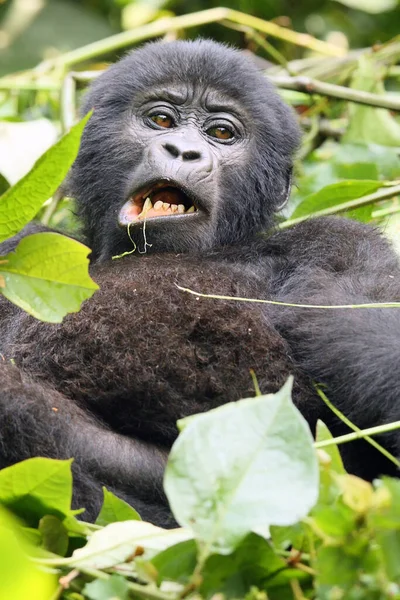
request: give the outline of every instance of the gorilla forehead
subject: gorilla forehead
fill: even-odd
[[[117,110],[131,103],[135,96],[148,93],[154,88],[170,84],[180,89],[185,86],[194,91],[214,88],[240,104],[243,108],[251,113],[253,119],[264,118],[267,112],[271,115],[276,112],[278,117],[287,111],[271,84],[256,67],[250,59],[237,50],[209,40],[198,40],[194,41],[179,41],[168,43],[155,42],[149,43],[127,55],[99,78],[91,87],[83,106],[83,114],[91,108],[111,107]]]

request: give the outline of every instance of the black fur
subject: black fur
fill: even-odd
[[[176,419],[254,394],[249,370],[254,369],[263,392],[276,392],[291,372],[295,377],[294,400],[314,431],[317,418],[322,418],[336,435],[347,430],[315,395],[312,380],[325,383],[328,397],[361,428],[399,419],[400,314],[396,309],[336,310],[304,309],[203,299],[181,292],[175,283],[204,292],[324,305],[400,300],[399,263],[390,246],[373,227],[335,218],[313,220],[264,239],[257,234],[270,223],[275,208],[287,194],[298,133],[292,114],[245,56],[217,44],[205,41],[147,45],[116,64],[93,85],[83,108],[95,107],[68,184],[77,198],[87,239],[94,249],[92,274],[101,288],[78,314],[69,315],[62,325],[41,324],[0,298],[0,349],[5,359],[0,364],[0,467],[30,456],[74,457],[75,505],[87,507],[83,518],[94,519],[99,508],[103,483],[137,508],[147,520],[168,526],[172,524],[160,483],[167,453],[176,435]],[[195,218],[147,220],[148,253],[142,257],[138,252],[110,263],[111,255],[134,249],[125,229],[117,225],[118,212],[139,184],[145,183],[146,170],[149,181],[171,177],[195,196],[199,212]],[[176,110],[193,110],[197,114],[170,131],[147,130],[140,109],[148,90],[159,92],[182,89],[186,100]],[[211,89],[221,102],[229,102],[240,123],[240,133],[234,143],[220,146],[197,129],[205,111],[201,103]],[[382,473],[394,473],[393,465],[367,444],[361,442],[342,447],[349,470],[370,479]],[[381,440],[395,455],[400,456],[399,436],[392,432]],[[159,154],[159,139],[175,145],[182,154]],[[138,244],[143,240],[142,224],[132,226],[131,236]],[[0,249],[8,252],[18,240],[10,240]]]

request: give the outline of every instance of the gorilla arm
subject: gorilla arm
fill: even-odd
[[[166,508],[162,487],[162,480],[167,454],[163,449],[145,442],[126,437],[110,430],[86,410],[82,410],[76,403],[50,387],[34,382],[10,363],[0,361],[1,396],[0,401],[0,466],[5,467],[25,458],[41,456],[63,459],[74,457],[73,469],[74,479],[74,507],[87,509],[83,519],[94,520],[101,506],[102,496],[101,486],[105,485],[136,508],[143,517],[165,524],[172,521]]]
[[[327,397],[356,425],[362,429],[400,419],[399,384],[400,349],[400,321],[398,308],[374,309],[306,309],[277,307],[268,313],[273,313],[272,321],[289,344],[297,365],[317,382],[325,384]],[[277,269],[274,295],[281,301],[325,305],[337,305],[400,301],[400,272],[398,258],[378,231],[360,223],[337,218],[311,220],[289,230],[278,233],[268,241],[269,249],[282,258],[282,270]],[[369,479],[390,471],[392,464],[369,445],[358,443],[342,445],[341,450],[348,470]],[[400,458],[400,443],[398,432],[393,432],[382,437],[382,442],[394,454]],[[322,417],[336,436],[349,430],[329,411]]]

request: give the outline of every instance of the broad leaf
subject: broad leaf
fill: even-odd
[[[183,430],[172,448],[166,471],[164,486],[174,516],[181,525],[191,528],[207,554],[213,552],[225,554],[232,552],[247,534],[254,530],[267,532],[270,525],[289,525],[306,515],[316,501],[318,494],[318,466],[309,427],[291,400],[291,378],[279,392],[228,404],[206,413],[190,417],[182,421]]]
[[[141,520],[139,514],[127,503],[113,494],[113,493],[107,490],[107,488],[103,487],[103,494],[104,498],[101,510],[96,520],[96,525],[104,526],[111,523],[132,520]]]
[[[313,214],[316,211],[335,206],[338,206],[343,203],[351,200],[356,199],[374,192],[383,185],[378,181],[370,180],[347,180],[328,185],[317,192],[307,197],[298,205],[291,218],[295,218]]]
[[[88,275],[88,248],[79,242],[56,233],[47,232],[30,235],[22,239],[14,252],[0,258],[0,290],[4,296],[30,314],[39,319],[50,322],[61,322],[64,316],[68,313],[79,311],[82,302],[90,297],[98,287]]]
[[[62,518],[71,513],[72,487],[71,460],[59,460],[44,458],[32,458],[0,470],[0,503],[9,508],[15,513],[21,516],[30,524],[37,525],[37,523],[44,515],[49,514]]]
[[[144,550],[146,558],[177,543],[191,538],[191,533],[182,529],[166,530],[142,521],[127,521],[111,524],[96,532],[92,535],[85,547],[75,550],[70,561],[70,565],[101,569],[108,568],[125,561],[130,557],[134,557],[136,552],[143,554]]]
[[[16,234],[28,223],[32,220],[42,205],[56,190],[62,183],[77,155],[81,137],[84,127],[90,117],[90,113],[76,125],[56,144],[45,153],[35,164],[30,172],[14,186],[6,191],[0,198],[0,242]]]

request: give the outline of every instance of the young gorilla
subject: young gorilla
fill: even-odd
[[[101,485],[106,485],[137,508],[144,518],[165,526],[172,522],[162,491],[162,478],[167,452],[176,436],[176,419],[254,394],[249,369],[255,369],[262,392],[276,392],[291,372],[295,375],[294,399],[313,430],[317,419],[322,418],[336,435],[346,430],[315,395],[311,381],[324,382],[330,399],[361,428],[399,419],[400,313],[394,309],[340,310],[301,309],[200,299],[179,290],[175,283],[204,292],[324,305],[400,300],[399,267],[395,254],[375,229],[348,220],[322,219],[309,221],[266,239],[258,234],[272,225],[273,214],[289,195],[293,154],[300,138],[292,113],[250,61],[238,52],[209,41],[148,44],[113,66],[92,85],[82,110],[95,109],[84,134],[81,148],[69,180],[70,192],[76,197],[88,244],[93,248],[91,274],[102,287],[78,314],[69,315],[61,326],[41,323],[1,300],[0,350],[6,359],[0,364],[0,465],[4,467],[29,456],[74,457],[75,505],[86,507],[85,519],[94,519],[101,503]],[[368,478],[391,471],[392,464],[363,442],[342,447],[346,465],[353,472]],[[400,457],[400,439],[394,432],[382,440],[389,449]],[[0,248],[3,255],[18,243],[13,239]],[[112,262],[112,256],[132,253]]]

